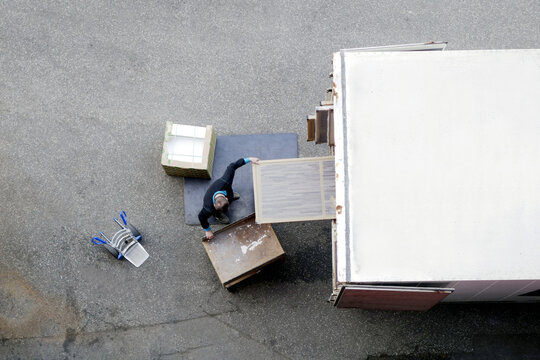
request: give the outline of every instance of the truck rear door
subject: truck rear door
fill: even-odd
[[[427,311],[455,290],[451,288],[436,288],[396,286],[368,285],[346,285],[342,287],[334,305],[340,308],[345,308],[350,307],[367,309]]]

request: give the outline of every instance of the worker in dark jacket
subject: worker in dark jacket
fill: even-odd
[[[213,215],[221,224],[228,224],[229,220],[226,214],[230,203],[240,198],[238,193],[233,192],[232,185],[236,169],[250,162],[254,164],[258,164],[259,159],[254,157],[250,157],[248,158],[241,158],[236,161],[229,164],[223,176],[211,184],[204,196],[203,201],[203,207],[198,216],[201,226],[205,230],[207,239],[212,239],[214,235],[209,224],[208,219]]]

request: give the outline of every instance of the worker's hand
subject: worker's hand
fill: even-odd
[[[206,239],[209,240],[213,238],[214,236],[213,232],[210,230],[211,231],[206,231],[205,236],[206,234]]]
[[[259,158],[253,157],[251,157],[249,158],[251,163],[254,164],[258,164],[259,162]]]

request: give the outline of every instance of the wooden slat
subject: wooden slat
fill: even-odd
[[[253,166],[253,171],[256,219],[257,223],[271,223],[328,219],[335,219],[335,182],[334,157],[287,159],[260,161],[259,165]]]
[[[307,141],[314,141],[315,139],[315,116],[312,115],[307,117]]]
[[[317,144],[326,143],[327,141],[328,113],[330,112],[327,110],[317,110],[316,114],[315,125],[315,143]]]
[[[334,121],[333,110],[331,110],[329,111],[328,120],[328,145],[331,146],[335,146],[334,135]]]

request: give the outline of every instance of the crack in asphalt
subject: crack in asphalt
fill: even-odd
[[[80,336],[86,336],[100,334],[104,334],[112,332],[124,332],[132,330],[145,329],[155,328],[160,326],[173,325],[181,323],[199,319],[208,318],[210,315],[204,315],[185,319],[181,319],[173,320],[165,322],[150,324],[146,324],[131,326],[119,326],[115,324],[101,320],[100,320],[113,327],[112,329],[105,329],[96,331],[84,332],[75,332],[74,334],[79,337]],[[56,339],[62,339],[66,336],[64,334],[56,336],[48,336],[26,337],[21,337],[5,339],[1,339],[1,341],[6,342],[16,341],[23,340],[36,340],[45,339],[49,340]],[[225,314],[226,312],[222,313]]]
[[[124,332],[134,330],[155,328],[162,326],[179,324],[185,322],[207,318],[213,318],[216,316],[224,315],[229,313],[236,312],[236,310],[230,310],[228,311],[224,311],[212,314],[204,311],[205,315],[197,316],[184,319],[180,319],[157,323],[136,325],[132,326],[120,326],[114,323],[109,322],[100,318],[96,315],[87,311],[84,311],[85,314],[112,327],[112,328],[94,331],[85,332],[79,331],[72,331],[70,336],[86,336],[100,334],[104,334],[112,332]],[[55,339],[65,339],[65,334],[60,335],[52,336],[19,337],[0,339],[4,343],[14,341],[26,340]],[[86,321],[82,328],[86,327],[89,321]]]
[[[270,347],[247,334],[224,321],[218,318],[218,316],[223,315],[227,313],[233,312],[234,311],[225,312],[218,314],[213,314],[215,315],[210,314],[205,311],[204,311],[209,317],[214,319],[222,324],[227,327],[235,331],[240,334],[240,335],[246,339],[254,342],[259,344],[271,352],[280,356],[286,359],[292,360],[290,359],[293,359],[289,357]]]
[[[84,309],[82,311],[86,320],[83,325],[75,329],[69,328],[66,333],[52,336],[37,336],[4,338],[0,340],[3,345],[28,340],[52,340],[63,341],[64,352],[69,354],[69,347],[77,339],[86,338],[111,333],[124,332],[157,328],[163,326],[180,324],[185,322],[209,318],[217,321],[226,327],[233,330],[242,337],[250,341],[257,343],[272,353],[286,359],[290,358],[276,350],[250,336],[250,335],[239,330],[230,324],[220,319],[219,316],[237,312],[241,312],[239,306],[230,300],[226,300],[232,309],[224,311],[214,312],[207,310],[201,310],[205,314],[184,319],[179,319],[157,323],[136,325],[132,326],[121,325],[107,320],[96,314]],[[199,349],[215,346],[213,344],[186,348],[183,350],[164,353],[158,352],[156,355],[158,359],[176,355],[187,355]],[[102,330],[92,331],[83,331],[89,325],[91,318],[110,327]],[[71,288],[67,290],[67,298],[69,303],[73,305],[73,291]],[[209,306],[210,299],[220,290],[220,287],[216,287],[209,296],[205,305]]]
[[[214,346],[214,344],[211,344],[207,345],[203,345],[195,347],[190,347],[183,351],[177,353],[181,355],[188,355],[197,350],[207,348]]]

